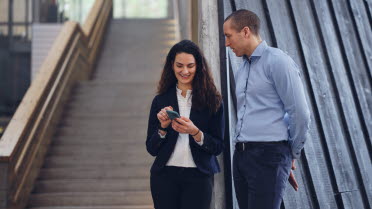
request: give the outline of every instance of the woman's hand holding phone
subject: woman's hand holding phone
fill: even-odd
[[[193,135],[198,132],[199,129],[194,125],[192,121],[188,118],[182,116],[179,118],[177,118],[172,121],[172,128],[176,131],[180,133],[184,133]]]
[[[162,128],[166,128],[170,125],[171,121],[170,117],[169,119],[167,112],[166,114],[166,110],[172,110],[174,109],[170,106],[163,108],[158,112],[157,117],[160,123]]]

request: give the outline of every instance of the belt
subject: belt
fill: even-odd
[[[238,151],[243,151],[248,150],[248,149],[258,145],[274,145],[287,144],[288,142],[288,140],[284,140],[280,141],[264,142],[237,142],[235,145],[235,149]]]

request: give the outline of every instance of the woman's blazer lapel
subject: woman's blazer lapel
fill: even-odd
[[[170,104],[170,105],[173,109],[175,111],[179,113],[179,109],[177,96],[177,92],[176,87],[174,87],[169,91],[168,96],[168,97]],[[175,138],[176,140],[173,140],[176,142],[178,137],[179,135],[179,133],[171,128],[171,123],[170,126],[170,134],[173,136],[170,138]]]
[[[177,92],[176,87],[173,87],[169,92],[169,96],[170,106],[172,106],[174,111],[178,112],[179,114],[179,109],[177,96]]]

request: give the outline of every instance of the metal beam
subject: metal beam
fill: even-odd
[[[25,0],[26,11],[25,12],[25,22],[30,22],[28,21],[29,13],[29,0]],[[25,29],[26,39],[28,39],[29,34],[28,30],[28,26],[26,24]]]

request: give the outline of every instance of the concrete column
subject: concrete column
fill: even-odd
[[[199,22],[199,9],[198,0],[191,0],[191,39],[194,43],[198,43],[199,42],[198,40]]]
[[[181,40],[186,39],[191,39],[191,0],[178,0],[179,12],[180,31]]]
[[[220,68],[219,37],[218,8],[215,0],[199,0],[199,31],[198,35],[199,45],[202,49],[207,59],[213,73],[216,85],[219,90],[221,90],[220,85],[221,85],[220,78]]]
[[[217,88],[221,93],[220,64],[220,57],[219,34],[218,11],[218,5],[215,0],[198,0],[199,16],[198,14],[199,20],[199,29],[198,35],[199,45],[204,53],[212,72],[215,83]],[[219,163],[221,167],[221,172],[219,174],[215,175],[214,188],[212,199],[211,209],[222,209],[226,208],[225,202],[225,189],[224,174],[223,153],[218,158]]]

